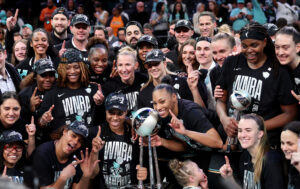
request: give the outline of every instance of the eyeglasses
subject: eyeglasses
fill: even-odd
[[[109,112],[109,114],[113,115],[122,116],[124,112],[118,109],[111,109],[107,111]]]
[[[55,73],[53,72],[46,72],[42,74],[39,75],[43,78],[48,77],[55,77]]]
[[[7,144],[4,146],[4,150],[8,151],[9,152],[14,151],[12,150],[16,150],[18,152],[22,152],[23,150],[23,146],[17,145],[13,145]]]
[[[177,33],[185,32],[183,33],[185,33],[189,31],[189,29],[185,27],[178,27],[180,28],[176,28],[175,31]]]
[[[146,64],[145,63],[145,68],[148,69],[152,68],[154,65],[156,67],[157,66],[162,62],[151,62]]]

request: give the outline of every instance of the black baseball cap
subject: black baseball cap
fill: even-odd
[[[108,110],[114,109],[118,109],[124,112],[127,111],[128,107],[128,105],[126,97],[123,93],[112,93],[106,98],[105,105],[105,109]]]
[[[72,48],[70,48],[66,50],[62,55],[60,59],[61,59],[61,62],[59,63],[71,64],[69,63],[80,62],[84,62],[83,59],[83,57],[80,51]]]
[[[72,18],[71,25],[73,26],[77,24],[82,23],[87,25],[90,26],[90,22],[88,17],[86,15],[82,14],[77,14]]]
[[[19,132],[12,130],[6,130],[5,132],[4,130],[0,136],[0,142],[2,143],[9,144],[7,143],[19,142],[23,144],[25,144],[23,140],[22,136]]]
[[[271,23],[266,23],[263,25],[267,31],[268,35],[270,36],[274,36],[279,29],[275,24]]]
[[[56,14],[64,14],[62,15],[66,16],[67,19],[69,19],[68,12],[64,7],[58,7],[57,10],[56,8],[52,14],[52,20],[53,18]]]
[[[178,28],[183,27],[193,30],[193,26],[191,22],[187,20],[178,20],[175,25],[174,31],[175,30]]]
[[[157,48],[158,47],[158,43],[156,38],[152,36],[148,35],[144,35],[140,37],[137,43],[137,47],[139,47],[140,44],[144,42],[149,43],[152,45],[153,45],[154,48]]]
[[[34,63],[33,71],[39,75],[40,75],[46,72],[56,72],[55,68],[54,67],[53,62],[49,59],[45,58],[41,58],[43,59],[40,59]]]
[[[75,121],[68,125],[67,129],[68,127],[68,129],[73,131],[73,132],[82,136],[85,138],[87,138],[89,133],[88,134],[88,130],[84,122],[76,120]]]
[[[165,60],[165,56],[163,52],[161,50],[157,49],[155,49],[151,50],[151,51],[147,53],[145,63],[146,64],[150,62],[160,62]]]

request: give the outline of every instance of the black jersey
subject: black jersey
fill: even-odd
[[[32,72],[33,72],[33,68],[35,57],[29,57],[27,58],[22,61],[17,65],[16,64],[16,68],[20,75],[22,79]],[[53,57],[47,56],[48,59],[52,60],[53,64],[55,69],[57,69],[58,65],[60,61],[59,57]]]
[[[293,70],[292,74],[295,84],[295,90],[296,94],[300,94],[300,65],[299,63],[295,70]]]
[[[288,105],[296,103],[296,101],[290,92],[293,88],[292,80],[287,68],[279,65],[278,70],[274,69],[269,59],[267,59],[263,66],[257,69],[252,69],[248,66],[246,58],[243,54],[238,54],[240,55],[228,57],[225,61],[222,67],[222,72],[218,82],[222,89],[228,90],[228,99],[234,90],[242,90],[248,92],[252,98],[251,105],[242,113],[255,113],[261,116],[266,120],[270,119],[282,113],[280,105]],[[268,131],[269,142],[273,145],[278,145],[279,143],[280,128]],[[227,102],[227,109],[229,117],[233,115],[233,109],[230,104],[229,99]]]
[[[240,161],[240,171],[239,175],[240,179],[240,182],[243,183],[243,188],[246,189],[270,189],[268,188],[277,189],[281,189],[285,188],[284,178],[282,164],[282,160],[281,156],[278,152],[274,151],[270,151],[265,154],[261,175],[260,180],[261,181],[255,184],[254,181],[254,173],[253,164],[251,160],[251,156],[247,150],[246,149],[241,156]]]
[[[288,188],[286,189],[296,189],[300,188],[300,179],[298,170],[294,167],[295,166],[290,165],[288,175]]]
[[[4,131],[9,130],[13,130],[20,133],[22,135],[23,139],[27,139],[28,137],[28,136],[25,125],[26,124],[25,121],[24,122],[22,118],[19,118],[15,123],[8,128],[7,127],[6,129],[0,120],[0,133],[2,133]]]
[[[172,77],[173,85],[173,86],[177,93],[178,98],[183,99],[185,99],[193,101],[193,96],[190,90],[186,80],[186,77],[180,77],[176,75],[169,75]],[[138,106],[139,108],[146,107],[153,107],[152,100],[152,93],[155,87],[154,88],[153,82],[151,82],[142,90],[141,91],[138,97]],[[201,81],[199,79],[198,84],[198,89],[204,103],[207,104],[207,90],[205,84]]]
[[[138,107],[137,104],[137,100],[142,84],[146,82],[148,78],[147,77],[147,76],[138,72],[135,73],[135,78],[133,84],[131,85],[124,84],[119,76],[115,78],[108,80],[103,86],[103,92],[104,96],[108,96],[110,93],[115,92],[121,92],[126,96],[128,103],[128,110],[131,111],[136,111]]]
[[[23,170],[19,169],[18,170],[15,166],[14,168],[7,168],[7,170],[6,175],[7,175],[9,179],[11,179],[12,182],[20,184],[23,184],[24,180],[24,174]],[[2,175],[3,170],[1,173]]]
[[[107,67],[104,71],[105,72],[100,75],[97,75],[91,68],[91,66],[89,70],[90,72],[90,77],[89,75],[90,82],[93,82],[101,84],[103,86],[110,78],[110,74],[112,69],[110,65],[109,63]]]
[[[60,175],[62,170],[67,166],[74,161],[72,154],[66,163],[60,163],[57,158],[55,150],[55,146],[54,141],[50,141],[45,143],[44,143],[37,147],[37,148],[33,155],[33,169],[35,170],[36,174],[39,179],[40,186],[47,186],[52,184],[56,182]],[[76,174],[75,176],[68,179],[66,183],[64,188],[71,188],[71,187],[74,177],[78,177],[77,176]],[[80,166],[77,167],[77,171],[78,170]],[[75,172],[77,173],[80,171]]]
[[[137,140],[134,144],[131,140],[131,128],[127,125],[124,126],[124,135],[118,135],[111,131],[108,124],[105,123],[101,125],[101,137],[105,144],[103,148],[99,153],[100,165],[100,173],[96,178],[98,182],[91,182],[96,184],[93,188],[102,188],[98,186],[103,186],[103,183],[101,185],[101,180],[107,188],[124,188],[126,185],[137,184],[136,173],[137,175],[136,166],[138,163],[138,151],[139,149]],[[94,127],[89,130],[90,135],[88,137],[92,139],[97,133],[98,127]]]
[[[97,92],[97,86],[93,84],[90,84],[86,87],[81,87],[77,89],[71,89],[67,87],[65,88],[58,87],[54,87],[50,90],[45,93],[44,99],[40,106],[41,106],[38,111],[38,117],[40,117],[53,105],[55,106],[52,112],[53,120],[48,128],[50,132],[54,131],[64,125],[68,125],[72,122],[76,120],[77,115],[81,116],[83,121],[89,126],[92,125],[92,121],[94,108],[95,104],[93,99],[93,95]]]
[[[83,57],[83,61],[86,63],[88,63],[88,51],[86,50],[87,51],[82,51],[77,48],[73,42],[73,36],[72,38],[65,42],[65,48],[68,49],[70,48],[75,49],[80,51]],[[61,48],[60,47],[59,44],[56,48],[57,49]]]

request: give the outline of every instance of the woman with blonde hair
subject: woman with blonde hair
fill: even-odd
[[[173,173],[179,185],[180,184],[183,188],[184,189],[208,189],[208,182],[207,177],[203,171],[203,170],[199,168],[197,164],[193,161],[187,160],[183,162],[176,160],[178,159],[174,159],[169,162],[169,166]]]
[[[247,114],[241,117],[241,119],[238,124],[238,139],[243,149],[247,149],[242,154],[240,158],[240,169],[239,178],[244,188],[248,189],[257,188],[265,188],[280,189],[285,188],[284,178],[282,166],[282,159],[280,154],[276,151],[271,149],[268,141],[266,129],[263,118],[253,113],[251,114]],[[229,159],[225,156],[226,163],[220,168],[220,172],[223,177],[229,179],[234,182],[232,169],[230,165]]]

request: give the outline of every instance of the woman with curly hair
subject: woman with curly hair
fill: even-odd
[[[95,104],[100,105],[104,99],[102,93],[100,84],[98,84],[98,91],[96,85],[89,83],[88,69],[86,64],[83,61],[83,56],[78,50],[72,49],[67,49],[61,57],[61,62],[58,67],[57,73],[58,71],[57,87],[53,88],[46,93],[40,108],[37,113],[39,118],[38,122],[39,126],[43,127],[48,126],[44,129],[55,138],[60,131],[63,125],[68,125],[75,120],[77,116],[80,116],[83,121],[86,125],[91,125],[92,123]]]

